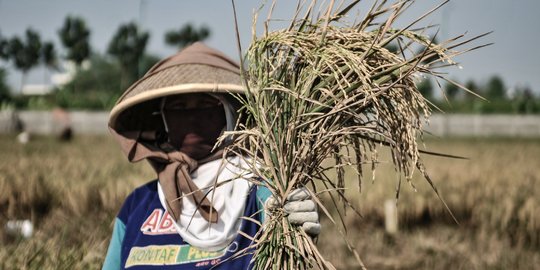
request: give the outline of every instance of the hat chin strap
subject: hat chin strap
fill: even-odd
[[[210,93],[207,94],[219,100],[223,105],[224,110],[226,119],[226,131],[233,131],[235,127],[236,123],[238,117],[235,109],[233,106],[227,99],[224,95]]]
[[[167,123],[165,117],[164,109],[166,100],[166,96],[165,96],[163,97],[162,97],[160,105],[160,114],[165,130],[168,135],[169,133],[169,131]]]

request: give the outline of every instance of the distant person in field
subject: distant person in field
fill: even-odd
[[[73,134],[71,122],[71,120],[68,112],[63,108],[58,107],[58,108],[53,109],[52,113],[53,117],[53,120],[56,128],[55,132],[58,139],[58,140],[68,142],[66,141],[71,141]]]
[[[264,215],[263,207],[270,194],[268,190],[249,181],[253,174],[246,170],[247,166],[243,157],[232,155],[225,156],[223,150],[232,139],[228,137],[224,143],[215,147],[218,138],[225,131],[233,131],[239,118],[239,104],[230,93],[241,93],[245,91],[240,78],[239,66],[221,53],[199,42],[153,66],[144,77],[132,85],[120,98],[111,112],[109,124],[112,133],[131,163],[146,159],[154,169],[158,178],[134,190],[125,201],[114,223],[114,229],[103,269],[251,269],[252,256],[246,249],[252,244]],[[296,214],[295,223],[301,226],[310,234],[317,235],[320,230],[316,208],[291,210],[290,219]],[[304,202],[310,201],[309,195],[295,198]]]

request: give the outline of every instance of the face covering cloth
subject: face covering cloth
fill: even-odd
[[[251,185],[248,179],[253,175],[248,172],[246,163],[242,157],[234,156],[201,164],[192,176],[193,181],[199,186],[208,197],[219,214],[219,218],[217,223],[210,223],[205,220],[197,209],[196,205],[192,204],[188,198],[182,198],[183,202],[183,207],[179,221],[174,224],[177,231],[184,240],[192,245],[205,250],[214,251],[220,250],[228,246],[235,238],[243,220],[245,206]],[[166,201],[164,193],[164,188],[158,183],[158,194],[162,205],[166,206]]]

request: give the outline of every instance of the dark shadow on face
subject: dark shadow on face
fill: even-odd
[[[226,119],[223,105],[218,99],[207,94],[184,94],[166,97],[163,111],[168,130],[168,134],[169,142],[176,148],[195,159],[201,159],[211,154],[211,150],[226,125]]]

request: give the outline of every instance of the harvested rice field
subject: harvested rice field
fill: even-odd
[[[352,254],[339,238],[342,233],[356,249],[368,269],[533,269],[540,265],[540,170],[537,160],[540,156],[540,139],[470,138],[427,138],[426,150],[468,157],[464,160],[424,156],[426,166],[438,189],[459,222],[457,225],[430,187],[419,175],[412,180],[416,190],[403,178],[399,200],[397,201],[399,233],[391,235],[384,232],[384,205],[387,200],[395,201],[395,192],[399,176],[395,173],[389,155],[381,149],[375,180],[369,175],[365,175],[361,193],[356,189],[345,190],[355,199],[351,203],[358,209],[362,217],[349,210],[343,219],[348,231],[337,230],[327,218],[323,218],[323,231],[317,243],[322,253],[339,269],[358,269]],[[18,144],[14,136],[2,136],[0,142],[0,256],[0,269],[100,269],[105,255],[114,217],[124,199],[133,188],[153,178],[153,174],[147,163],[129,164],[110,137],[79,136],[67,144],[48,137],[35,137],[26,145]],[[31,237],[27,238],[7,233],[5,225],[8,220],[32,220],[34,231]],[[346,176],[352,177],[352,168],[346,168]],[[321,195],[330,204],[329,196]]]

